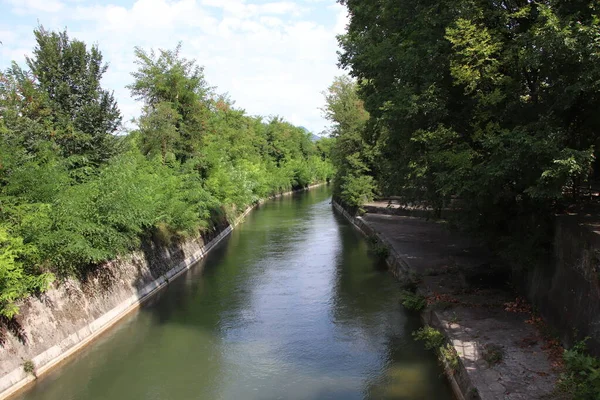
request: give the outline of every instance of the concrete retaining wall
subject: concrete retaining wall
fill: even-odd
[[[590,338],[587,344],[590,351],[600,357],[600,234],[598,222],[579,216],[560,216],[556,218],[553,257],[546,262],[523,271],[515,271],[516,280],[531,301],[560,337],[562,342],[569,345],[586,337]]]
[[[389,269],[396,278],[402,282],[406,283],[410,282],[411,278],[408,265],[404,261],[403,259],[390,244],[384,236],[376,232],[359,216],[354,216],[347,212],[341,205],[334,201],[332,201],[333,207],[341,214],[357,229],[366,236],[371,237],[375,237],[384,245],[389,249],[389,255],[386,260]]]

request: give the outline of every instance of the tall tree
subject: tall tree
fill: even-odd
[[[597,110],[600,105],[599,31],[598,4],[589,0],[567,2],[560,0],[525,1],[435,0],[378,1],[340,0],[349,8],[350,20],[347,33],[339,38],[342,50],[339,63],[361,82],[359,93],[373,122],[386,137],[382,142],[379,176],[380,186],[387,192],[440,203],[454,195],[464,199],[460,205],[466,220],[475,228],[502,235],[539,226],[541,220],[549,218],[566,192],[575,192],[588,173],[594,146],[598,141],[600,126]]]
[[[133,96],[145,104],[144,118],[150,117],[150,115],[160,109],[165,113],[165,107],[171,107],[177,115],[175,126],[179,139],[174,144],[174,153],[178,159],[183,161],[197,154],[201,146],[202,134],[205,130],[205,125],[208,111],[207,102],[210,90],[204,78],[203,68],[197,65],[195,60],[189,60],[181,56],[181,43],[173,50],[167,50],[159,49],[158,54],[153,51],[147,52],[139,47],[135,48],[136,63],[139,67],[137,71],[133,72],[134,82],[128,86]]]
[[[359,207],[372,198],[375,187],[372,174],[373,156],[373,147],[365,138],[367,130],[367,124],[370,117],[368,112],[364,109],[364,105],[358,94],[359,86],[355,81],[346,76],[341,76],[334,79],[328,90],[323,93],[325,97],[325,105],[322,110],[325,117],[332,122],[331,134],[335,141],[332,147],[332,159],[337,169],[334,181],[334,195],[351,207]]]
[[[69,38],[67,32],[50,32],[41,27],[34,31],[37,43],[32,56],[27,58],[27,63],[35,79],[36,86],[45,94],[52,113],[49,117],[56,131],[55,139],[66,156],[81,156],[81,162],[97,164],[105,162],[116,152],[116,142],[113,134],[120,127],[121,115],[113,94],[102,88],[100,82],[109,65],[102,63],[102,55],[97,46],[92,46],[89,50],[84,42]]]

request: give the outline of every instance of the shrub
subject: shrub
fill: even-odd
[[[404,290],[401,294],[401,304],[407,309],[413,311],[417,311],[417,312],[422,310],[426,307],[427,303],[426,299],[422,296],[412,292]]]
[[[439,348],[439,361],[448,369],[451,374],[454,374],[458,370],[459,364],[459,357],[456,349],[449,343]]]
[[[438,330],[430,326],[425,326],[412,333],[413,338],[419,341],[423,341],[426,349],[431,350],[436,350],[443,346],[445,339],[444,335]]]
[[[385,245],[381,243],[377,243],[371,247],[371,251],[373,255],[377,258],[381,260],[385,260],[389,256],[390,252],[389,248]]]
[[[20,299],[25,297],[34,292],[44,290],[54,278],[51,274],[34,274],[26,270],[20,259],[26,256],[31,256],[38,250],[33,246],[24,244],[22,238],[10,234],[7,228],[0,225],[0,315],[11,318],[18,313],[19,309],[15,303]]]

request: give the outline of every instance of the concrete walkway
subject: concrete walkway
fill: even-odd
[[[548,343],[539,332],[528,307],[524,302],[518,301],[508,287],[509,276],[500,268],[496,268],[491,254],[474,240],[451,231],[442,223],[412,217],[386,214],[386,207],[382,204],[376,213],[369,213],[355,219],[355,224],[365,226],[392,248],[389,264],[398,263],[418,284],[418,292],[427,297],[429,305],[422,315],[425,322],[443,332],[453,346],[460,359],[460,367],[448,374],[459,398],[488,400],[505,399],[515,400],[556,398],[553,393],[559,373],[553,363]],[[370,210],[378,205],[374,203],[369,205]],[[398,214],[395,208],[391,214]]]

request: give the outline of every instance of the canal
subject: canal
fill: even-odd
[[[329,188],[321,187],[310,191],[269,201],[246,217],[246,221],[194,268],[175,281],[152,300],[66,362],[44,376],[17,398],[24,400],[177,400],[250,399],[263,400],[286,399],[453,399],[434,356],[412,340],[411,332],[419,327],[418,317],[405,314],[399,302],[399,286],[392,276],[368,255],[366,241],[341,217],[332,211]]]

